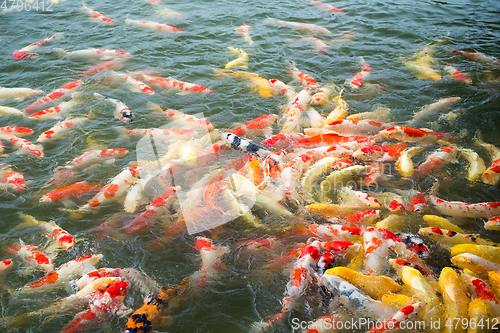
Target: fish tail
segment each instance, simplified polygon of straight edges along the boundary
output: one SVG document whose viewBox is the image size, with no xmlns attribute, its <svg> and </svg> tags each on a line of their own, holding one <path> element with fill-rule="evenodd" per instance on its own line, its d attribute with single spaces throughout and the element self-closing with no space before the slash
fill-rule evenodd
<svg viewBox="0 0 500 333">
<path fill-rule="evenodd" d="M 68 52 L 61 48 L 54 48 L 54 50 L 59 58 L 61 58 L 66 55 L 68 54 Z"/>
<path fill-rule="evenodd" d="M 24 222 L 18 225 L 17 228 L 25 228 L 38 225 L 38 222 L 33 216 L 24 214 L 22 213 L 18 213 L 19 216 Z"/>
</svg>

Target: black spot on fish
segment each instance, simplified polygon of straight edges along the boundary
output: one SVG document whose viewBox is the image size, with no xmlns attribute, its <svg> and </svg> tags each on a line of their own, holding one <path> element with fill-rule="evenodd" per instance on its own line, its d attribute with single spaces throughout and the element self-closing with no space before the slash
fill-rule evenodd
<svg viewBox="0 0 500 333">
<path fill-rule="evenodd" d="M 453 231 L 449 231 L 448 235 L 451 237 L 455 236 L 457 233 Z"/>
<path fill-rule="evenodd" d="M 469 236 L 469 237 L 473 242 L 477 242 L 477 239 L 473 236 Z"/>
<path fill-rule="evenodd" d="M 142 322 L 142 327 L 133 328 L 129 328 L 124 332 L 135 333 L 144 332 L 146 333 L 152 331 L 153 326 L 150 320 L 148 320 L 147 315 L 143 314 L 135 314 L 131 316 L 131 319 L 137 324 L 141 324 Z"/>
</svg>

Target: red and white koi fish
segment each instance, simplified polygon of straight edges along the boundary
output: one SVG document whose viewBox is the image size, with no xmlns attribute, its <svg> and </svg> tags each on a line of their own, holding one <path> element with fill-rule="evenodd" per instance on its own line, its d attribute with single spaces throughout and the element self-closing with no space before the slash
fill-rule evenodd
<svg viewBox="0 0 500 333">
<path fill-rule="evenodd" d="M 355 190 L 349 187 L 345 186 L 338 190 L 339 201 L 349 203 L 354 206 L 357 206 L 367 208 L 380 208 L 381 206 L 380 202 L 376 199 L 370 195 L 361 191 Z M 342 181 L 340 177 L 338 180 L 341 184 Z M 348 170 L 347 168 L 342 170 Z"/>
<path fill-rule="evenodd" d="M 54 190 L 42 196 L 39 203 L 55 203 L 60 202 L 66 200 L 70 200 L 81 196 L 87 193 L 97 191 L 101 189 L 103 185 L 87 183 L 87 181 L 83 181 L 58 189 Z"/>
<path fill-rule="evenodd" d="M 311 76 L 308 74 L 297 69 L 295 65 L 291 62 L 289 65 L 289 74 L 303 86 L 309 87 L 311 88 L 315 88 L 319 87 L 319 83 Z"/>
<path fill-rule="evenodd" d="M 149 136 L 155 138 L 159 138 L 163 140 L 187 140 L 198 132 L 191 129 L 175 128 L 168 128 L 164 129 L 160 128 L 144 129 L 127 129 L 120 126 L 117 130 L 126 136 Z"/>
<path fill-rule="evenodd" d="M 369 64 L 365 62 L 365 60 L 361 57 L 360 56 L 359 63 L 360 68 L 361 66 L 361 71 L 354 75 L 350 81 L 350 84 L 351 88 L 356 89 L 361 87 L 366 79 L 367 79 L 371 71 L 371 68 Z"/>
<path fill-rule="evenodd" d="M 438 140 L 449 140 L 451 139 L 450 135 L 443 133 L 439 133 L 426 129 L 421 129 L 409 127 L 401 126 L 395 126 L 393 127 L 387 128 L 379 132 L 379 135 L 386 138 L 390 138 L 395 139 L 401 141 L 409 142 L 428 143 L 437 143 Z"/>
<path fill-rule="evenodd" d="M 124 58 L 131 57 L 131 54 L 123 50 L 109 49 L 94 49 L 94 48 L 72 51 L 66 51 L 60 48 L 56 48 L 55 51 L 61 56 L 66 56 L 74 60 L 83 60 L 87 61 L 104 60 L 110 60 L 116 58 Z"/>
<path fill-rule="evenodd" d="M 340 9 L 334 6 L 318 1 L 309 0 L 311 3 L 329 12 L 333 12 L 343 14 L 345 15 L 345 12 L 344 12 Z"/>
<path fill-rule="evenodd" d="M 176 18 L 181 17 L 181 13 L 178 12 L 168 8 L 160 6 L 155 6 L 154 8 L 157 14 L 165 18 L 169 18 L 176 17 Z"/>
<path fill-rule="evenodd" d="M 180 111 L 171 109 L 163 110 L 160 109 L 163 115 L 164 115 L 179 123 L 184 128 L 192 129 L 192 130 L 204 132 L 214 129 L 213 125 L 208 120 L 204 119 L 200 119 L 194 116 L 186 114 Z"/>
<path fill-rule="evenodd" d="M 487 184 L 492 185 L 497 185 L 500 181 L 500 149 L 496 147 L 481 140 L 479 136 L 479 131 L 474 138 L 474 143 L 484 148 L 487 152 L 491 159 L 491 164 L 482 175 L 482 181 Z"/>
<path fill-rule="evenodd" d="M 482 53 L 478 52 L 470 52 L 454 49 L 449 52 L 449 54 L 453 54 L 451 55 L 457 54 L 465 57 L 476 62 L 485 64 L 491 66 L 500 66 L 500 60 L 491 56 L 488 56 Z"/>
<path fill-rule="evenodd" d="M 34 155 L 38 157 L 42 157 L 44 156 L 43 152 L 43 148 L 42 146 L 33 144 L 31 141 L 21 138 L 17 137 L 13 135 L 8 138 L 9 142 L 13 145 L 14 149 L 15 147 L 19 153 L 28 153 Z"/>
<path fill-rule="evenodd" d="M 124 63 L 128 58 L 119 58 L 117 59 L 109 60 L 97 65 L 91 67 L 81 74 L 80 73 L 80 77 L 85 77 L 94 75 L 102 71 L 107 70 L 118 70 L 122 68 Z"/>
<path fill-rule="evenodd" d="M 166 91 L 181 94 L 179 95 L 188 94 L 211 94 L 213 91 L 202 85 L 195 84 L 182 81 L 171 78 L 154 77 L 144 74 L 139 74 L 135 76 L 155 89 L 160 89 Z"/>
<path fill-rule="evenodd" d="M 120 281 L 113 284 L 100 296 L 90 305 L 88 309 L 75 315 L 75 318 L 63 329 L 62 333 L 74 333 L 91 328 L 114 315 L 120 310 L 124 308 L 123 302 L 129 282 L 125 281 Z"/>
<path fill-rule="evenodd" d="M 253 41 L 250 35 L 251 29 L 248 24 L 244 23 L 239 27 L 235 28 L 235 31 L 240 33 L 243 39 L 251 46 L 252 46 L 254 42 Z"/>
<path fill-rule="evenodd" d="M 109 287 L 115 283 L 122 281 L 122 278 L 118 276 L 113 276 L 111 277 L 105 277 L 97 278 L 82 288 L 78 292 L 60 300 L 55 303 L 51 309 L 60 313 L 70 309 L 77 309 L 84 306 L 86 304 L 92 303 L 96 299 L 102 295 Z"/>
<path fill-rule="evenodd" d="M 294 22 L 279 20 L 272 18 L 268 17 L 265 22 L 268 23 L 282 26 L 287 27 L 301 31 L 307 33 L 328 34 L 332 33 L 329 30 L 323 27 L 314 24 L 310 24 L 298 22 Z"/>
<path fill-rule="evenodd" d="M 112 77 L 116 78 L 120 80 L 123 80 L 129 90 L 135 92 L 140 92 L 149 95 L 154 95 L 155 93 L 153 89 L 144 83 L 135 78 L 130 75 L 121 73 L 113 72 L 115 71 L 110 71 Z"/>
<path fill-rule="evenodd" d="M 42 110 L 32 114 L 27 118 L 38 120 L 56 119 L 61 118 L 68 112 L 73 109 L 74 106 L 77 105 L 77 101 L 71 100 L 69 101 L 60 103 L 58 106 L 53 107 Z"/>
<path fill-rule="evenodd" d="M 62 122 L 56 124 L 50 129 L 46 131 L 39 136 L 37 140 L 39 142 L 47 142 L 57 140 L 63 137 L 68 133 L 70 129 L 82 125 L 89 117 L 79 117 L 77 118 L 68 119 Z"/>
<path fill-rule="evenodd" d="M 183 31 L 179 29 L 164 23 L 154 22 L 156 21 L 135 20 L 129 19 L 127 14 L 127 17 L 125 21 L 126 24 L 128 24 L 140 27 L 144 29 L 157 32 L 178 33 L 179 33 Z"/>
<path fill-rule="evenodd" d="M 122 102 L 118 100 L 108 97 L 102 95 L 98 93 L 94 93 L 94 96 L 102 100 L 112 102 L 115 106 L 115 118 L 119 119 L 123 121 L 128 124 L 132 122 L 133 122 L 134 118 L 132 111 Z"/>
<path fill-rule="evenodd" d="M 54 239 L 56 246 L 54 247 L 63 249 L 67 251 L 71 251 L 74 246 L 74 241 L 73 236 L 63 229 L 58 226 L 54 221 L 47 222 L 41 221 L 36 220 L 33 216 L 22 214 L 18 215 L 25 221 L 22 225 L 22 227 L 27 226 L 38 226 L 42 228 L 46 234 L 49 239 Z"/>
<path fill-rule="evenodd" d="M 324 274 L 325 271 L 331 268 L 335 267 L 335 259 L 334 255 L 330 252 L 325 252 L 319 259 L 317 265 L 317 272 L 320 274 Z"/>
<path fill-rule="evenodd" d="M 500 230 L 500 216 L 490 218 L 488 221 L 485 222 L 484 227 L 485 229 L 490 230 Z"/>
<path fill-rule="evenodd" d="M 301 38 L 293 39 L 296 41 L 304 42 L 311 45 L 315 48 L 315 52 L 322 53 L 326 52 L 328 45 L 326 42 L 318 38 L 314 37 L 305 37 Z"/>
<path fill-rule="evenodd" d="M 287 100 L 291 100 L 297 94 L 294 89 L 290 86 L 279 80 L 275 79 L 270 79 L 269 82 L 272 92 L 273 90 L 273 95 L 280 95 L 284 96 Z"/>
<path fill-rule="evenodd" d="M 11 136 L 22 137 L 33 134 L 34 132 L 31 128 L 14 126 L 7 126 L 5 127 L 0 127 L 0 136 L 4 136 L 9 137 Z"/>
<path fill-rule="evenodd" d="M 122 269 L 118 268 L 103 268 L 95 270 L 94 270 L 85 274 L 75 282 L 75 286 L 80 290 L 81 290 L 94 281 L 101 278 L 108 277 L 120 277 L 122 273 Z"/>
<path fill-rule="evenodd" d="M 409 248 L 402 239 L 390 231 L 383 228 L 378 228 L 378 230 L 383 236 L 388 245 L 389 249 L 395 252 L 399 256 L 412 263 L 415 263 L 427 269 L 428 269 L 426 265 L 422 263 L 416 252 Z"/>
<path fill-rule="evenodd" d="M 407 124 L 411 125 L 415 123 L 426 119 L 433 113 L 447 109 L 452 105 L 460 101 L 462 99 L 459 97 L 446 97 L 448 98 L 443 98 L 434 103 L 425 106 L 421 108 L 418 112 L 414 114 L 413 119 Z"/>
<path fill-rule="evenodd" d="M 372 227 L 368 227 L 363 234 L 363 238 L 365 254 L 366 275 L 380 275 L 383 271 L 384 267 L 383 267 L 389 253 L 389 248 L 383 237 L 378 230 Z"/>
<path fill-rule="evenodd" d="M 414 268 L 420 272 L 423 276 L 433 276 L 434 274 L 432 271 L 409 261 L 408 260 L 400 259 L 390 259 L 388 260 L 390 264 L 396 271 L 400 272 L 402 268 L 407 266 L 410 267 Z"/>
<path fill-rule="evenodd" d="M 11 169 L 11 168 L 0 165 L 0 189 L 12 189 L 18 191 L 23 191 L 26 185 L 26 182 L 22 173 L 16 172 Z"/>
<path fill-rule="evenodd" d="M 48 38 L 39 41 L 35 43 L 29 45 L 15 52 L 12 56 L 16 61 L 18 61 L 22 59 L 33 59 L 37 57 L 37 56 L 34 52 L 36 51 L 42 46 L 55 39 L 60 39 L 64 38 L 63 33 L 57 33 L 52 36 Z"/>
<path fill-rule="evenodd" d="M 462 279 L 465 283 L 469 292 L 472 296 L 472 298 L 478 298 L 488 303 L 491 308 L 496 312 L 500 311 L 500 303 L 495 295 L 488 286 L 482 279 L 478 278 L 464 272 L 461 275 Z"/>
<path fill-rule="evenodd" d="M 105 23 L 111 25 L 115 25 L 115 21 L 110 18 L 105 16 L 98 12 L 87 7 L 85 3 L 82 3 L 83 9 L 89 13 L 92 17 L 103 23 Z"/>
<path fill-rule="evenodd" d="M 36 89 L 26 88 L 12 88 L 0 87 L 0 99 L 14 99 L 12 98 L 18 99 L 21 101 L 32 96 L 37 95 L 44 94 L 44 91 Z"/>
<path fill-rule="evenodd" d="M 306 138 L 307 136 L 301 133 L 293 132 L 282 132 L 268 138 L 261 143 L 268 148 L 272 147 L 276 149 L 286 149 L 292 145 L 295 142 Z"/>
<path fill-rule="evenodd" d="M 129 152 L 128 150 L 121 148 L 113 148 L 115 149 L 90 150 L 75 158 L 66 166 L 63 169 L 75 171 L 81 171 L 94 164 L 107 162 L 116 158 L 121 158 L 126 156 Z"/>
<path fill-rule="evenodd" d="M 298 131 L 300 124 L 301 116 L 311 99 L 310 88 L 307 87 L 301 90 L 290 103 L 286 106 L 284 111 L 282 132 L 289 132 Z"/>
<path fill-rule="evenodd" d="M 272 125 L 277 118 L 277 115 L 273 114 L 266 114 L 258 117 L 245 123 L 237 128 L 228 130 L 227 132 L 232 133 L 236 135 L 241 137 L 252 138 L 256 136 L 270 136 L 272 132 Z"/>
<path fill-rule="evenodd" d="M 429 248 L 425 245 L 424 241 L 418 237 L 414 235 L 405 233 L 399 233 L 398 235 L 399 239 L 400 239 L 406 244 L 407 248 L 411 250 L 421 257 L 425 257 L 428 256 L 429 252 Z"/>
<path fill-rule="evenodd" d="M 337 133 L 345 135 L 370 135 L 375 134 L 384 129 L 389 125 L 369 120 L 363 120 L 359 121 L 353 120 L 337 120 L 323 126 L 326 128 L 334 131 Z"/>
<path fill-rule="evenodd" d="M 22 111 L 15 108 L 10 107 L 0 106 L 0 116 L 13 115 L 20 116 L 24 116 L 24 114 Z"/>
<path fill-rule="evenodd" d="M 126 234 L 131 234 L 136 232 L 144 228 L 145 226 L 153 224 L 153 219 L 162 211 L 169 208 L 177 199 L 175 194 L 181 187 L 171 187 L 165 191 L 159 196 L 151 201 L 149 205 L 146 210 L 129 223 L 121 229 L 129 229 Z"/>
<path fill-rule="evenodd" d="M 7 250 L 8 253 L 15 254 L 22 258 L 29 265 L 39 270 L 47 272 L 51 272 L 55 269 L 51 259 L 41 252 L 36 250 L 39 246 L 31 245 L 25 245 L 21 239 L 19 244 L 14 244 L 10 246 Z"/>
<path fill-rule="evenodd" d="M 422 302 L 418 302 L 404 307 L 394 314 L 391 318 L 386 321 L 382 323 L 378 323 L 375 327 L 371 328 L 367 333 L 379 333 L 390 332 L 397 329 L 404 323 L 408 325 L 407 321 L 414 320 L 422 315 L 426 305 Z"/>
<path fill-rule="evenodd" d="M 91 211 L 92 208 L 100 207 L 104 205 L 112 202 L 116 200 L 121 194 L 125 193 L 128 188 L 136 181 L 139 175 L 140 171 L 140 166 L 132 166 L 126 168 L 111 180 L 112 181 L 102 188 L 100 192 L 95 195 L 87 204 L 79 208 L 77 212 L 83 213 Z"/>
<path fill-rule="evenodd" d="M 361 235 L 361 229 L 355 227 L 347 226 L 339 224 L 314 224 L 307 226 L 307 228 L 299 228 L 298 233 L 319 237 L 322 241 L 353 241 L 357 237 Z"/>
<path fill-rule="evenodd" d="M 194 273 L 189 279 L 191 284 L 200 287 L 206 286 L 211 281 L 215 279 L 219 274 L 224 265 L 221 260 L 222 256 L 229 252 L 229 248 L 226 246 L 215 246 L 211 240 L 203 237 L 198 237 L 195 244 L 195 249 L 199 251 L 202 259 L 202 263 L 199 271 Z"/>
<path fill-rule="evenodd" d="M 442 147 L 437 150 L 428 156 L 424 162 L 414 171 L 416 176 L 428 175 L 432 175 L 435 171 L 443 166 L 448 162 L 456 161 L 456 157 L 458 152 L 457 148 L 453 146 L 445 146 L 447 147 Z"/>
<path fill-rule="evenodd" d="M 449 74 L 450 78 L 454 79 L 454 80 L 462 82 L 468 84 L 472 84 L 472 79 L 467 75 L 461 72 L 457 69 L 451 64 L 448 64 L 444 66 L 444 70 Z"/>
<path fill-rule="evenodd" d="M 12 268 L 13 264 L 13 261 L 10 259 L 6 259 L 1 261 L 0 262 L 0 276 L 2 275 L 11 268 Z"/>
<path fill-rule="evenodd" d="M 24 109 L 25 111 L 30 113 L 36 111 L 40 110 L 47 107 L 48 105 L 58 101 L 64 98 L 69 97 L 82 85 L 82 82 L 78 80 L 72 81 L 55 90 L 46 96 L 39 99 Z"/>
<path fill-rule="evenodd" d="M 102 253 L 97 255 L 88 255 L 71 260 L 63 264 L 55 271 L 51 271 L 45 276 L 40 279 L 35 281 L 24 287 L 24 290 L 41 290 L 48 287 L 57 286 L 68 281 L 73 278 L 79 276 L 95 269 L 94 265 L 96 265 L 102 258 Z"/>
<path fill-rule="evenodd" d="M 380 210 L 363 210 L 350 215 L 344 218 L 345 223 L 356 226 L 360 227 L 361 226 L 368 226 L 372 224 L 373 224 L 376 219 L 380 218 Z"/>
</svg>

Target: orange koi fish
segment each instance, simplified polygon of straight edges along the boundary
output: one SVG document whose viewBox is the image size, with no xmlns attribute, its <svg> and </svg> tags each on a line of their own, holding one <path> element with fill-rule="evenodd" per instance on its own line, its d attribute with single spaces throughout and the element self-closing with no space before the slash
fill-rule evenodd
<svg viewBox="0 0 500 333">
<path fill-rule="evenodd" d="M 379 135 L 386 138 L 392 138 L 401 141 L 409 142 L 430 143 L 437 143 L 438 140 L 449 140 L 452 138 L 447 134 L 434 132 L 430 130 L 401 126 L 395 126 L 393 127 L 387 128 L 379 132 Z"/>
<path fill-rule="evenodd" d="M 256 118 L 245 123 L 241 126 L 237 127 L 238 128 L 228 130 L 227 132 L 232 133 L 238 136 L 243 137 L 251 138 L 253 137 L 262 135 L 268 137 L 272 132 L 272 125 L 277 118 L 277 115 L 273 114 L 268 114 L 266 115 L 262 115 Z"/>
<path fill-rule="evenodd" d="M 333 12 L 343 14 L 345 15 L 345 12 L 340 9 L 336 7 L 319 1 L 309 0 L 309 2 L 329 12 Z"/>
<path fill-rule="evenodd" d="M 351 80 L 350 83 L 351 88 L 356 89 L 361 87 L 369 75 L 371 71 L 371 68 L 368 63 L 366 63 L 362 57 L 360 57 L 359 62 L 359 66 L 361 67 L 361 71 L 354 75 Z"/>
<path fill-rule="evenodd" d="M 52 40 L 56 39 L 60 39 L 64 38 L 63 33 L 57 33 L 52 36 L 48 38 L 39 41 L 35 43 L 29 45 L 15 52 L 12 56 L 14 60 L 18 61 L 22 59 L 33 59 L 37 57 L 38 56 L 34 53 L 37 49 L 46 44 Z"/>
<path fill-rule="evenodd" d="M 111 25 L 115 25 L 115 21 L 110 18 L 103 15 L 102 14 L 87 7 L 85 3 L 82 3 L 83 9 L 88 12 L 91 16 L 101 22 Z"/>
<path fill-rule="evenodd" d="M 297 69 L 295 65 L 291 62 L 289 65 L 289 74 L 303 86 L 306 86 L 312 88 L 318 88 L 319 84 L 313 77 L 308 74 Z"/>
<path fill-rule="evenodd" d="M 44 91 L 36 89 L 26 88 L 12 88 L 0 87 L 0 99 L 8 99 L 15 98 L 20 100 L 21 101 L 32 96 L 37 95 L 44 94 Z"/>
</svg>

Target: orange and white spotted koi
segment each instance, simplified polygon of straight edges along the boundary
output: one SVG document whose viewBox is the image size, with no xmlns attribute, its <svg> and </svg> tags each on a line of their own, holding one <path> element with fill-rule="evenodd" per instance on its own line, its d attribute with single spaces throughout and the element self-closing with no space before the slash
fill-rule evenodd
<svg viewBox="0 0 500 333">
<path fill-rule="evenodd" d="M 358 121 L 354 120 L 337 120 L 324 125 L 325 128 L 335 131 L 337 133 L 345 135 L 370 135 L 375 134 L 384 129 L 389 125 L 369 120 L 362 120 Z"/>
<path fill-rule="evenodd" d="M 456 158 L 458 150 L 455 146 L 447 146 L 446 147 L 442 147 L 437 150 L 428 156 L 424 162 L 418 166 L 418 167 L 415 171 L 416 176 L 428 175 L 432 175 L 436 170 L 442 167 L 447 163 L 451 161 L 456 161 Z"/>
<path fill-rule="evenodd" d="M 380 210 L 363 210 L 358 212 L 357 212 L 348 216 L 343 219 L 345 222 L 347 224 L 359 227 L 362 226 L 368 226 L 374 223 L 374 221 L 380 218 Z"/>
<path fill-rule="evenodd" d="M 128 124 L 132 122 L 133 122 L 134 118 L 132 111 L 122 102 L 116 99 L 104 96 L 98 93 L 94 93 L 94 96 L 102 100 L 112 102 L 115 106 L 115 118 L 119 119 L 123 121 Z"/>
<path fill-rule="evenodd" d="M 33 52 L 35 52 L 42 46 L 55 39 L 60 39 L 64 38 L 63 33 L 57 33 L 52 36 L 48 38 L 39 41 L 35 43 L 29 45 L 15 52 L 12 56 L 14 60 L 18 61 L 22 59 L 33 59 L 37 57 L 37 55 Z"/>
<path fill-rule="evenodd" d="M 7 259 L 0 261 L 0 276 L 1 276 L 8 270 L 12 268 L 14 261 L 10 259 Z"/>
<path fill-rule="evenodd" d="M 266 114 L 258 117 L 245 123 L 237 128 L 228 130 L 227 132 L 232 133 L 236 135 L 241 137 L 252 138 L 256 136 L 264 136 L 269 137 L 272 133 L 272 125 L 277 118 L 277 115 L 273 114 Z"/>
<path fill-rule="evenodd" d="M 101 269 L 93 270 L 85 274 L 81 277 L 75 282 L 75 286 L 80 290 L 84 288 L 95 280 L 100 278 L 107 277 L 121 277 L 123 272 L 122 273 L 123 270 L 119 268 L 99 268 Z"/>
<path fill-rule="evenodd" d="M 301 140 L 306 138 L 307 136 L 301 133 L 295 132 L 282 132 L 268 138 L 261 143 L 268 148 L 272 147 L 278 149 L 286 149 L 294 144 L 294 142 Z"/>
<path fill-rule="evenodd" d="M 31 128 L 14 126 L 7 126 L 5 127 L 0 127 L 0 137 L 5 136 L 9 137 L 11 136 L 22 137 L 33 134 L 34 132 Z"/>
<path fill-rule="evenodd" d="M 76 118 L 68 119 L 62 122 L 56 124 L 51 128 L 43 133 L 38 137 L 37 141 L 42 143 L 57 140 L 64 137 L 72 128 L 82 125 L 89 117 L 78 117 Z"/>
<path fill-rule="evenodd" d="M 365 62 L 365 60 L 361 57 L 360 56 L 359 63 L 360 68 L 361 66 L 361 71 L 360 71 L 351 78 L 349 85 L 350 83 L 351 88 L 356 89 L 360 88 L 368 77 L 371 71 L 371 68 L 369 64 Z"/>
<path fill-rule="evenodd" d="M 156 89 L 160 89 L 168 92 L 177 93 L 181 95 L 188 94 L 211 94 L 213 91 L 202 85 L 182 81 L 169 77 L 170 78 L 155 77 L 140 73 L 140 74 L 135 75 L 136 78 L 143 81 L 147 84 Z"/>
<path fill-rule="evenodd" d="M 498 312 L 500 309 L 500 303 L 495 295 L 488 286 L 483 280 L 479 278 L 463 272 L 461 276 L 473 298 L 478 298 L 488 303 L 495 312 Z"/>
<path fill-rule="evenodd" d="M 294 98 L 297 94 L 293 88 L 289 85 L 288 85 L 281 81 L 276 79 L 271 79 L 268 81 L 272 91 L 273 91 L 273 95 L 282 95 L 288 100 L 290 100 Z"/>
<path fill-rule="evenodd" d="M 251 30 L 250 26 L 248 24 L 244 23 L 239 27 L 235 28 L 235 31 L 240 33 L 243 39 L 251 46 L 252 46 L 254 42 L 253 41 L 250 34 Z"/>
<path fill-rule="evenodd" d="M 41 221 L 36 220 L 33 216 L 22 214 L 18 215 L 25 221 L 22 226 L 38 226 L 42 228 L 46 234 L 49 239 L 53 239 L 55 243 L 55 248 L 63 249 L 67 251 L 71 251 L 74 247 L 74 241 L 73 236 L 63 229 L 58 226 L 54 221 L 47 222 Z"/>
<path fill-rule="evenodd" d="M 301 90 L 290 103 L 286 106 L 284 111 L 282 132 L 292 132 L 298 130 L 300 125 L 300 120 L 302 115 L 311 99 L 310 88 L 308 87 Z"/>
<path fill-rule="evenodd" d="M 345 12 L 338 8 L 329 4 L 324 3 L 319 1 L 309 0 L 309 2 L 329 12 L 333 12 L 343 14 L 345 15 Z"/>
<path fill-rule="evenodd" d="M 26 185 L 26 182 L 22 173 L 17 172 L 12 170 L 11 168 L 0 165 L 0 189 L 12 189 L 18 191 L 23 191 Z"/>
<path fill-rule="evenodd" d="M 327 29 L 323 27 L 314 24 L 310 24 L 298 22 L 293 22 L 280 20 L 268 17 L 265 22 L 268 23 L 282 26 L 291 28 L 300 31 L 307 33 L 326 34 L 330 34 L 331 32 Z"/>
<path fill-rule="evenodd" d="M 167 24 L 154 21 L 139 20 L 135 20 L 129 19 L 127 14 L 127 17 L 124 23 L 132 25 L 142 28 L 146 30 L 157 32 L 175 33 L 179 33 L 183 31 L 179 29 Z"/>
<path fill-rule="evenodd" d="M 89 200 L 87 204 L 79 208 L 77 212 L 84 213 L 89 212 L 94 208 L 103 206 L 114 201 L 128 189 L 137 179 L 139 175 L 140 171 L 140 166 L 132 166 L 126 168 L 116 176 L 106 185 L 102 188 L 100 192 L 96 194 L 93 198 Z"/>
<path fill-rule="evenodd" d="M 162 114 L 179 123 L 184 128 L 192 129 L 192 130 L 204 132 L 214 129 L 213 125 L 208 120 L 204 119 L 200 119 L 194 116 L 186 114 L 181 111 L 176 110 L 172 109 L 165 110 L 161 110 Z"/>
<path fill-rule="evenodd" d="M 12 88 L 0 87 L 0 99 L 14 99 L 12 98 L 18 99 L 21 101 L 32 96 L 37 95 L 44 94 L 44 91 L 36 89 L 26 88 Z"/>
<path fill-rule="evenodd" d="M 298 233 L 307 235 L 316 236 L 321 240 L 326 242 L 335 241 L 352 241 L 356 238 L 361 235 L 361 229 L 355 227 L 338 224 L 312 224 L 307 226 L 307 228 L 299 228 Z"/>
<path fill-rule="evenodd" d="M 500 201 L 492 202 L 468 203 L 461 202 L 457 201 L 449 201 L 441 199 L 434 195 L 435 187 L 433 187 L 432 193 L 428 195 L 428 199 L 431 204 L 442 214 L 457 217 L 482 218 L 489 218 L 500 215 Z"/>
<path fill-rule="evenodd" d="M 116 158 L 120 158 L 124 157 L 128 154 L 128 150 L 121 148 L 113 148 L 115 149 L 90 150 L 75 158 L 66 166 L 62 168 L 67 169 L 74 171 L 78 171 L 83 170 L 92 165 L 98 163 L 103 163 Z"/>
<path fill-rule="evenodd" d="M 125 84 L 127 89 L 131 90 L 130 91 L 143 93 L 149 95 L 154 95 L 155 93 L 153 89 L 144 83 L 135 78 L 131 75 L 122 73 L 118 73 L 114 71 L 110 71 L 111 76 L 118 79 L 123 81 Z"/>
<path fill-rule="evenodd" d="M 319 84 L 313 77 L 306 73 L 301 71 L 292 63 L 289 64 L 289 69 L 288 73 L 303 86 L 309 87 L 312 88 L 318 88 Z"/>
<path fill-rule="evenodd" d="M 64 56 L 74 60 L 94 61 L 97 60 L 111 60 L 117 58 L 126 58 L 131 57 L 131 54 L 123 50 L 111 49 L 96 49 L 92 48 L 72 51 L 66 51 L 60 48 L 56 48 L 55 50 L 60 56 Z"/>
<path fill-rule="evenodd" d="M 490 230 L 500 230 L 500 216 L 490 218 L 488 221 L 485 222 L 484 227 L 485 229 Z"/>
<path fill-rule="evenodd" d="M 486 64 L 486 65 L 499 67 L 500 65 L 500 60 L 491 56 L 488 56 L 482 53 L 478 52 L 470 52 L 454 49 L 449 52 L 449 54 L 455 55 L 456 54 L 463 56 L 467 58 L 476 62 Z"/>
<path fill-rule="evenodd" d="M 75 318 L 70 323 L 66 325 L 62 332 L 63 333 L 77 333 L 90 328 L 116 314 L 120 310 L 124 308 L 124 304 L 123 303 L 129 282 L 125 281 L 120 281 L 113 284 L 87 308 L 88 309 L 75 315 Z"/>
<path fill-rule="evenodd" d="M 44 156 L 43 152 L 43 148 L 42 146 L 33 144 L 31 141 L 11 135 L 8 139 L 9 141 L 13 146 L 15 148 L 16 148 L 19 153 L 26 153 L 34 155 L 38 157 L 42 157 Z"/>
<path fill-rule="evenodd" d="M 61 118 L 72 109 L 78 102 L 71 100 L 69 101 L 60 103 L 58 106 L 53 107 L 42 110 L 32 114 L 27 118 L 38 120 L 56 119 Z"/>
<path fill-rule="evenodd" d="M 457 81 L 459 81 L 468 84 L 472 84 L 472 79 L 467 75 L 461 72 L 452 65 L 454 64 L 448 64 L 444 66 L 444 70 L 449 74 L 449 77 Z"/>
<path fill-rule="evenodd" d="M 378 230 L 372 227 L 368 227 L 363 234 L 363 241 L 365 253 L 365 267 L 367 275 L 379 275 L 383 272 L 384 268 L 384 264 L 386 260 L 389 253 L 389 248 L 383 237 Z"/>
<path fill-rule="evenodd" d="M 51 272 L 54 270 L 54 266 L 50 258 L 46 255 L 41 252 L 36 250 L 39 246 L 31 245 L 25 245 L 21 239 L 19 244 L 14 244 L 10 246 L 7 250 L 8 253 L 15 254 L 22 258 L 29 265 L 39 270 L 46 272 Z"/>
<path fill-rule="evenodd" d="M 418 302 L 404 307 L 397 312 L 389 319 L 383 323 L 379 322 L 376 326 L 370 329 L 367 333 L 380 333 L 389 332 L 397 329 L 404 323 L 407 325 L 411 325 L 405 322 L 417 319 L 419 317 L 423 314 L 426 305 L 422 302 Z"/>
<path fill-rule="evenodd" d="M 88 12 L 91 16 L 101 22 L 111 25 L 115 25 L 115 21 L 108 17 L 107 17 L 100 13 L 87 7 L 85 3 L 82 3 L 83 9 Z"/>
<path fill-rule="evenodd" d="M 145 227 L 145 226 L 153 224 L 153 220 L 159 213 L 165 209 L 167 209 L 177 200 L 176 193 L 179 189 L 179 187 L 173 187 L 166 190 L 159 196 L 152 200 L 146 210 L 129 223 L 121 229 L 129 229 L 126 234 L 131 234 L 137 232 Z"/>
<path fill-rule="evenodd" d="M 99 64 L 92 66 L 89 68 L 84 72 L 80 74 L 80 77 L 84 77 L 91 76 L 105 70 L 118 70 L 122 68 L 124 63 L 127 59 L 128 58 L 119 58 L 117 59 L 109 60 Z"/>
<path fill-rule="evenodd" d="M 357 190 L 353 190 L 352 188 L 345 186 L 338 190 L 339 201 L 344 202 L 348 202 L 355 206 L 367 208 L 380 208 L 381 206 L 380 202 L 372 196 L 362 191 Z M 343 183 L 341 176 L 336 182 Z M 347 170 L 350 168 L 346 168 L 341 170 Z M 356 168 L 352 170 L 356 173 Z"/>
<path fill-rule="evenodd" d="M 478 132 L 474 138 L 474 143 L 479 146 L 483 147 L 487 152 L 491 159 L 491 163 L 489 167 L 483 172 L 481 180 L 485 183 L 491 185 L 495 185 L 500 183 L 500 149 L 491 144 L 489 144 L 481 140 Z"/>
<path fill-rule="evenodd" d="M 26 112 L 30 113 L 46 108 L 51 104 L 65 98 L 69 97 L 74 94 L 77 89 L 81 87 L 82 82 L 78 80 L 70 82 L 55 90 L 46 96 L 39 99 L 35 102 L 31 104 L 24 109 Z"/>
<path fill-rule="evenodd" d="M 421 129 L 403 126 L 393 126 L 395 127 L 386 128 L 379 132 L 379 135 L 386 138 L 390 138 L 395 139 L 401 141 L 409 142 L 428 143 L 437 143 L 438 140 L 449 140 L 451 139 L 450 135 L 443 133 L 439 133 L 426 129 Z"/>
</svg>

